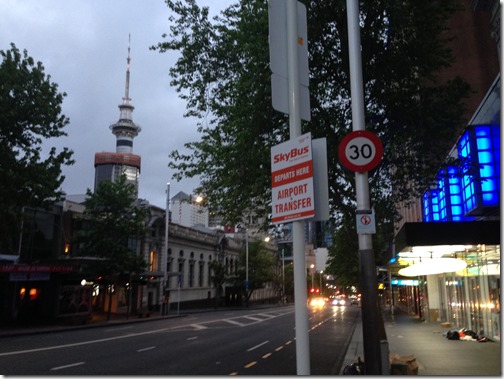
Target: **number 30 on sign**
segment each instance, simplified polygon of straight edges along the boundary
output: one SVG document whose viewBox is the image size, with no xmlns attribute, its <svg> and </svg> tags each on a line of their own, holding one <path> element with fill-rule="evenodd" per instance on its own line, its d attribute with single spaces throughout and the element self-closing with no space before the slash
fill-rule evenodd
<svg viewBox="0 0 504 379">
<path fill-rule="evenodd" d="M 383 155 L 383 147 L 379 138 L 374 134 L 368 131 L 362 130 L 358 131 L 353 131 L 345 136 L 340 143 L 338 153 L 340 162 L 348 169 L 355 172 L 366 172 L 376 167 L 380 161 Z"/>
</svg>

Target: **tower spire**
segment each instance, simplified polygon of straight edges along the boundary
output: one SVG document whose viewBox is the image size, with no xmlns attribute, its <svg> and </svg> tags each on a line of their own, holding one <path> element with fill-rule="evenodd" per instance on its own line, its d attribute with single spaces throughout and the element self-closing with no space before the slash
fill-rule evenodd
<svg viewBox="0 0 504 379">
<path fill-rule="evenodd" d="M 130 72 L 130 52 L 131 38 L 131 34 L 129 34 L 128 50 L 127 63 L 126 79 L 125 90 L 125 96 L 122 98 L 127 105 L 131 99 L 129 97 L 129 92 Z"/>
<path fill-rule="evenodd" d="M 125 92 L 122 103 L 118 106 L 120 110 L 120 116 L 118 121 L 110 126 L 112 132 L 116 137 L 116 151 L 119 153 L 123 153 L 132 154 L 133 148 L 133 140 L 141 130 L 141 127 L 133 122 L 132 115 L 134 108 L 131 104 L 131 98 L 129 97 L 130 75 L 130 65 L 131 59 L 130 54 L 131 36 L 129 33 L 127 64 L 126 75 Z"/>
</svg>

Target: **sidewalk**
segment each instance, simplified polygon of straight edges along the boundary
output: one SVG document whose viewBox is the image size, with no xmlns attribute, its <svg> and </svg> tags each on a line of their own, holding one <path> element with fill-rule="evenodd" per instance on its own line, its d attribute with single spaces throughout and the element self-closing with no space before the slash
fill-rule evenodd
<svg viewBox="0 0 504 379">
<path fill-rule="evenodd" d="M 402 356 L 413 355 L 418 365 L 418 375 L 427 376 L 433 375 L 438 376 L 502 376 L 500 341 L 486 342 L 455 340 L 449 340 L 443 335 L 451 328 L 443 327 L 438 323 L 431 323 L 423 322 L 416 317 L 401 313 L 394 316 L 393 321 L 390 315 L 385 316 L 385 326 L 390 354 L 398 354 Z M 362 326 L 361 320 L 359 320 L 350 343 L 342 366 L 342 370 L 346 365 L 357 361 L 358 356 L 364 361 Z M 452 326 L 452 330 L 458 329 Z"/>
</svg>

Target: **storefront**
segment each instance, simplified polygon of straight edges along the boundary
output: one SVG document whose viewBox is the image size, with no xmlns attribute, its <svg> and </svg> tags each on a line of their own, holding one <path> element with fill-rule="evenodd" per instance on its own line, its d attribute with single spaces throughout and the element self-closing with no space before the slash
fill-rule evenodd
<svg viewBox="0 0 504 379">
<path fill-rule="evenodd" d="M 460 328 L 464 327 L 498 340 L 501 334 L 500 315 L 500 241 L 501 233 L 500 222 L 501 156 L 500 139 L 501 135 L 500 120 L 500 74 L 496 79 L 450 155 L 451 163 L 440 169 L 436 176 L 437 185 L 425 191 L 422 201 L 423 222 L 405 223 L 399 231 L 395 241 L 396 253 L 389 265 L 390 270 L 399 278 L 418 280 L 416 286 L 397 291 L 411 303 L 416 304 L 416 308 L 407 308 L 426 320 L 432 322 L 446 322 Z"/>
</svg>

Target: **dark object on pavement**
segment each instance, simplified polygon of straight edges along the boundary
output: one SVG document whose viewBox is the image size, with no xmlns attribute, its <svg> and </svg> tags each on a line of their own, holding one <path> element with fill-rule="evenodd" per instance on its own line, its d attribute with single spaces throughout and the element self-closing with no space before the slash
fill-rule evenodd
<svg viewBox="0 0 504 379">
<path fill-rule="evenodd" d="M 362 362 L 359 355 L 358 360 L 359 361 L 350 364 L 346 366 L 343 370 L 342 375 L 365 375 L 365 366 L 363 360 Z"/>
</svg>

